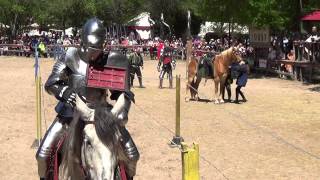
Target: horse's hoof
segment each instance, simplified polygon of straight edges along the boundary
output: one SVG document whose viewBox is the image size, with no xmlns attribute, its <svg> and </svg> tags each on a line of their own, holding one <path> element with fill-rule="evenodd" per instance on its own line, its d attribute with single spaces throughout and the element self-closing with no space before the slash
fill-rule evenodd
<svg viewBox="0 0 320 180">
<path fill-rule="evenodd" d="M 214 104 L 219 104 L 219 100 L 214 100 Z"/>
<path fill-rule="evenodd" d="M 225 101 L 221 99 L 221 100 L 218 102 L 222 104 L 226 102 Z"/>
</svg>

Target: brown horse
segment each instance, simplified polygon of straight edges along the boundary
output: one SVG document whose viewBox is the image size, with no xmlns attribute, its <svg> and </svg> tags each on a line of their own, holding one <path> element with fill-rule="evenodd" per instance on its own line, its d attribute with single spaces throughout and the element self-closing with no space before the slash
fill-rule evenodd
<svg viewBox="0 0 320 180">
<path fill-rule="evenodd" d="M 238 47 L 230 47 L 230 48 L 226 50 L 215 56 L 212 60 L 214 82 L 215 84 L 215 95 L 213 100 L 216 104 L 225 102 L 222 98 L 222 91 L 224 90 L 225 86 L 225 82 L 229 71 L 228 70 L 230 65 L 234 62 L 240 62 L 242 59 L 239 52 Z M 188 101 L 187 94 L 190 89 L 191 99 L 199 100 L 198 93 L 198 88 L 202 78 L 199 76 L 197 76 L 198 70 L 198 61 L 196 58 L 192 57 L 192 58 L 188 65 L 188 75 L 187 84 L 186 95 L 185 100 Z M 218 89 L 218 88 L 220 87 L 220 93 Z"/>
<path fill-rule="evenodd" d="M 186 90 L 186 95 L 185 100 L 187 101 L 190 99 L 187 97 L 189 89 L 190 91 L 191 96 L 190 100 L 191 99 L 198 100 L 199 99 L 197 91 L 199 85 L 201 81 L 201 77 L 199 76 L 197 76 L 198 68 L 198 60 L 196 57 L 192 56 L 190 61 L 188 65 L 188 74 Z"/>
</svg>

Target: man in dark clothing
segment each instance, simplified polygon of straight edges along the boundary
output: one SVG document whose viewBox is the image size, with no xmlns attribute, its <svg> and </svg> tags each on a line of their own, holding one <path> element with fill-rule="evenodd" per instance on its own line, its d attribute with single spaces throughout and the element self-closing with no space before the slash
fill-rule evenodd
<svg viewBox="0 0 320 180">
<path fill-rule="evenodd" d="M 249 67 L 247 62 L 243 61 L 242 61 L 238 64 L 240 65 L 235 68 L 238 70 L 239 74 L 236 84 L 237 84 L 236 93 L 236 98 L 234 102 L 238 104 L 239 102 L 238 98 L 240 93 L 244 103 L 245 102 L 247 101 L 247 100 L 244 95 L 242 91 L 241 90 L 242 87 L 245 87 L 248 79 Z"/>
<path fill-rule="evenodd" d="M 141 88 L 145 88 L 142 83 L 142 74 L 140 68 L 140 66 L 143 70 L 143 58 L 140 53 L 137 49 L 134 49 L 134 50 L 131 55 L 130 53 L 129 59 L 130 69 L 130 86 L 133 86 L 133 82 L 135 74 L 137 75 L 139 82 L 139 87 Z"/>
<path fill-rule="evenodd" d="M 233 65 L 232 63 L 230 67 L 229 65 L 228 73 L 225 84 L 225 88 L 222 93 L 222 97 L 225 101 L 230 102 L 231 102 L 231 84 L 233 83 L 233 79 L 234 79 L 238 78 L 239 74 L 239 72 L 238 68 L 239 64 L 237 63 L 233 63 Z M 225 91 L 227 91 L 228 98 L 226 101 L 225 96 Z"/>
</svg>

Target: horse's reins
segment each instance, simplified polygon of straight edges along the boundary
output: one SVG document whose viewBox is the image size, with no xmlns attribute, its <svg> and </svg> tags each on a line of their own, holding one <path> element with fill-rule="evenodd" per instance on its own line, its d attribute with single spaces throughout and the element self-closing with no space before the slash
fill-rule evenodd
<svg viewBox="0 0 320 180">
<path fill-rule="evenodd" d="M 95 121 L 83 121 L 85 125 L 87 125 L 91 124 L 95 125 Z"/>
</svg>

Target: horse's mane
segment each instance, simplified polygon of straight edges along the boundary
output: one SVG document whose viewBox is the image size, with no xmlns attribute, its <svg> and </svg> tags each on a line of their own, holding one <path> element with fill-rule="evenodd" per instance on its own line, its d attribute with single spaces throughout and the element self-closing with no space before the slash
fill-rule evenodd
<svg viewBox="0 0 320 180">
<path fill-rule="evenodd" d="M 104 103 L 100 105 L 98 105 L 95 109 L 95 118 L 94 116 L 95 124 L 95 128 L 97 135 L 99 138 L 109 149 L 114 150 L 114 147 L 117 143 L 117 138 L 116 134 L 118 127 L 117 119 L 111 112 L 112 107 L 110 104 Z"/>
<path fill-rule="evenodd" d="M 232 61 L 241 59 L 242 58 L 238 56 L 234 51 L 235 50 L 233 46 L 223 51 L 214 58 L 213 61 L 215 61 L 215 59 L 219 59 L 223 61 Z"/>
<path fill-rule="evenodd" d="M 84 180 L 83 172 L 81 162 L 81 148 L 83 140 L 83 130 L 85 126 L 85 122 L 80 119 L 80 115 L 78 113 L 74 113 L 74 117 L 69 126 L 68 131 L 68 136 L 67 136 L 63 146 L 63 158 L 62 162 L 64 162 L 60 170 L 64 171 L 64 180 L 67 176 L 71 176 L 76 180 Z M 94 121 L 96 133 L 101 142 L 105 144 L 110 150 L 115 150 L 114 145 L 118 142 L 115 134 L 117 129 L 116 117 L 111 114 L 111 110 L 112 106 L 106 103 L 102 103 L 95 106 L 95 114 Z"/>
<path fill-rule="evenodd" d="M 231 47 L 221 52 L 220 55 L 226 57 L 227 55 L 227 57 L 233 54 L 233 47 Z"/>
<path fill-rule="evenodd" d="M 71 176 L 73 180 L 74 179 L 84 180 L 83 172 L 81 168 L 81 147 L 83 139 L 83 129 L 85 125 L 83 121 L 80 120 L 80 115 L 75 113 L 73 119 L 69 125 L 67 136 L 64 143 L 63 148 L 63 157 L 61 167 L 59 168 L 60 172 L 59 174 L 59 179 L 67 179 Z"/>
</svg>

